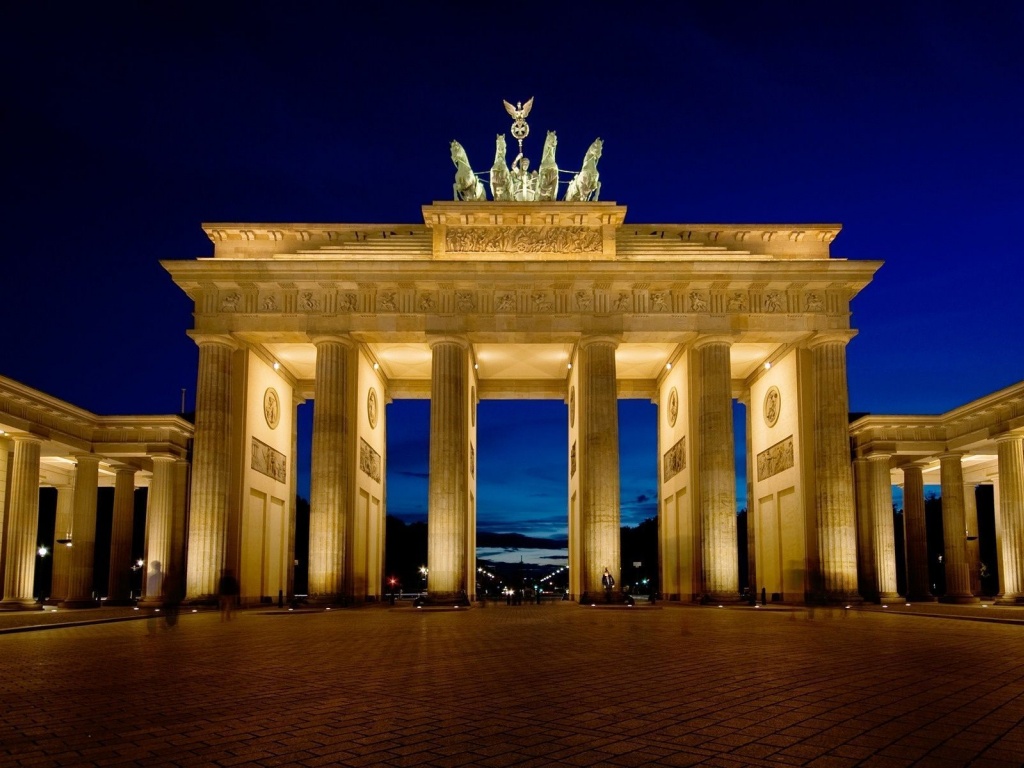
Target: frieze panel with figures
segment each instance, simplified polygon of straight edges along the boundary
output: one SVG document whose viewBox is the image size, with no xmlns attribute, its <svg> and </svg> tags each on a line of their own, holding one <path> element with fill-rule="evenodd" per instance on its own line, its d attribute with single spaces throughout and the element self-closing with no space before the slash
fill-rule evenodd
<svg viewBox="0 0 1024 768">
<path fill-rule="evenodd" d="M 685 435 L 665 453 L 663 459 L 663 482 L 666 482 L 681 472 L 686 468 L 685 449 Z"/>
<path fill-rule="evenodd" d="M 519 226 L 515 227 L 467 227 L 449 228 L 445 234 L 445 248 L 450 253 L 565 253 L 601 252 L 603 248 L 603 237 L 600 229 L 574 226 L 552 227 L 538 227 Z"/>
<path fill-rule="evenodd" d="M 761 452 L 757 456 L 757 481 L 763 481 L 794 466 L 794 455 L 793 438 L 790 436 Z"/>
<path fill-rule="evenodd" d="M 286 483 L 287 456 L 254 437 L 251 446 L 251 469 L 272 478 L 281 483 Z"/>
<path fill-rule="evenodd" d="M 382 458 L 378 452 L 364 440 L 360 438 L 360 470 L 378 483 L 380 483 L 382 474 L 381 470 Z"/>
</svg>

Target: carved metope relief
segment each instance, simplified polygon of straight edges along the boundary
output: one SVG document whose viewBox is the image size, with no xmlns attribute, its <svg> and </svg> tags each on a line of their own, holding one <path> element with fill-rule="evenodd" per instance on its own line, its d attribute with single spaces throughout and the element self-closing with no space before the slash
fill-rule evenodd
<svg viewBox="0 0 1024 768">
<path fill-rule="evenodd" d="M 761 481 L 769 478 L 781 472 L 794 466 L 794 452 L 792 435 L 790 436 L 757 455 L 757 479 Z"/>
<path fill-rule="evenodd" d="M 281 483 L 286 483 L 286 474 L 287 456 L 272 447 L 253 437 L 251 447 L 251 469 L 272 478 Z"/>
<path fill-rule="evenodd" d="M 570 427 L 574 427 L 576 407 L 576 399 L 575 388 L 573 385 L 570 389 L 569 400 L 569 417 Z"/>
<path fill-rule="evenodd" d="M 663 461 L 663 482 L 666 482 L 684 470 L 686 466 L 685 455 L 685 436 L 678 441 L 664 454 Z"/>
<path fill-rule="evenodd" d="M 381 483 L 381 455 L 371 446 L 364 440 L 360 437 L 360 468 L 362 472 L 378 483 Z"/>
<path fill-rule="evenodd" d="M 571 447 L 570 458 L 570 477 L 574 477 L 576 470 L 576 463 L 577 449 L 576 442 L 573 442 Z"/>
</svg>

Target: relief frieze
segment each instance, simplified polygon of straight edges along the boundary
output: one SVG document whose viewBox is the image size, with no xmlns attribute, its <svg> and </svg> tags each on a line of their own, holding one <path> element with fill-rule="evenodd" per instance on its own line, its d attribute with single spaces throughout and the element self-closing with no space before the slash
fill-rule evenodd
<svg viewBox="0 0 1024 768">
<path fill-rule="evenodd" d="M 686 466 L 685 453 L 685 436 L 678 441 L 664 454 L 663 461 L 663 482 L 666 482 L 684 470 Z"/>
<path fill-rule="evenodd" d="M 360 454 L 359 459 L 361 471 L 375 481 L 380 484 L 382 473 L 381 469 L 382 463 L 382 458 L 380 454 L 362 438 L 360 438 Z"/>
<path fill-rule="evenodd" d="M 517 226 L 513 227 L 463 227 L 448 229 L 445 234 L 447 252 L 490 253 L 568 253 L 601 252 L 604 246 L 601 229 L 571 226 L 565 227 L 539 227 Z"/>
<path fill-rule="evenodd" d="M 286 483 L 287 456 L 254 437 L 251 446 L 251 469 L 272 478 L 281 483 Z"/>
<path fill-rule="evenodd" d="M 793 438 L 790 436 L 761 452 L 757 456 L 757 481 L 763 481 L 794 466 L 794 455 Z"/>
</svg>

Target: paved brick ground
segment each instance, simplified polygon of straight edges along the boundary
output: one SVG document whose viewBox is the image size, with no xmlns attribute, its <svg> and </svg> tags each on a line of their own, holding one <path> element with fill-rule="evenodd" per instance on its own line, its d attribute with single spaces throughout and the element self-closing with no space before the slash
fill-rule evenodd
<svg viewBox="0 0 1024 768">
<path fill-rule="evenodd" d="M 243 613 L 223 624 L 216 613 L 185 614 L 172 630 L 159 620 L 125 621 L 0 634 L 0 766 L 388 765 L 393 766 L 910 766 L 1024 766 L 1024 624 L 894 615 L 894 611 L 795 611 L 706 607 L 591 609 L 563 603 L 541 606 L 490 606 L 457 613 L 380 608 L 303 614 Z"/>
</svg>

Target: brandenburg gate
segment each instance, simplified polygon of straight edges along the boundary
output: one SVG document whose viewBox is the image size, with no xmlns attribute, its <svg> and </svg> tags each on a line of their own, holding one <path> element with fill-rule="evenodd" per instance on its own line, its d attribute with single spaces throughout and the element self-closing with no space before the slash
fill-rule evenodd
<svg viewBox="0 0 1024 768">
<path fill-rule="evenodd" d="M 570 591 L 575 600 L 601 593 L 604 568 L 620 579 L 618 398 L 646 398 L 658 405 L 660 591 L 666 599 L 739 599 L 733 398 L 747 404 L 747 478 L 758 584 L 789 599 L 858 600 L 857 531 L 849 441 L 846 346 L 851 337 L 850 301 L 868 284 L 881 262 L 846 260 L 830 253 L 840 227 L 834 224 L 627 224 L 626 207 L 598 199 L 599 139 L 559 200 L 554 134 L 549 132 L 539 169 L 531 173 L 521 149 L 528 104 L 509 108 L 521 151 L 511 169 L 504 162 L 505 136 L 499 136 L 489 198 L 460 145 L 453 141 L 454 200 L 423 206 L 423 222 L 399 224 L 215 223 L 203 225 L 215 248 L 212 257 L 163 264 L 195 304 L 192 337 L 200 349 L 187 553 L 187 598 L 212 597 L 223 568 L 238 574 L 244 600 L 292 592 L 297 405 L 313 399 L 309 589 L 312 602 L 358 602 L 381 597 L 386 500 L 386 404 L 397 398 L 430 398 L 428 565 L 431 602 L 465 602 L 475 598 L 476 403 L 485 398 L 556 398 L 565 402 Z"/>
</svg>

